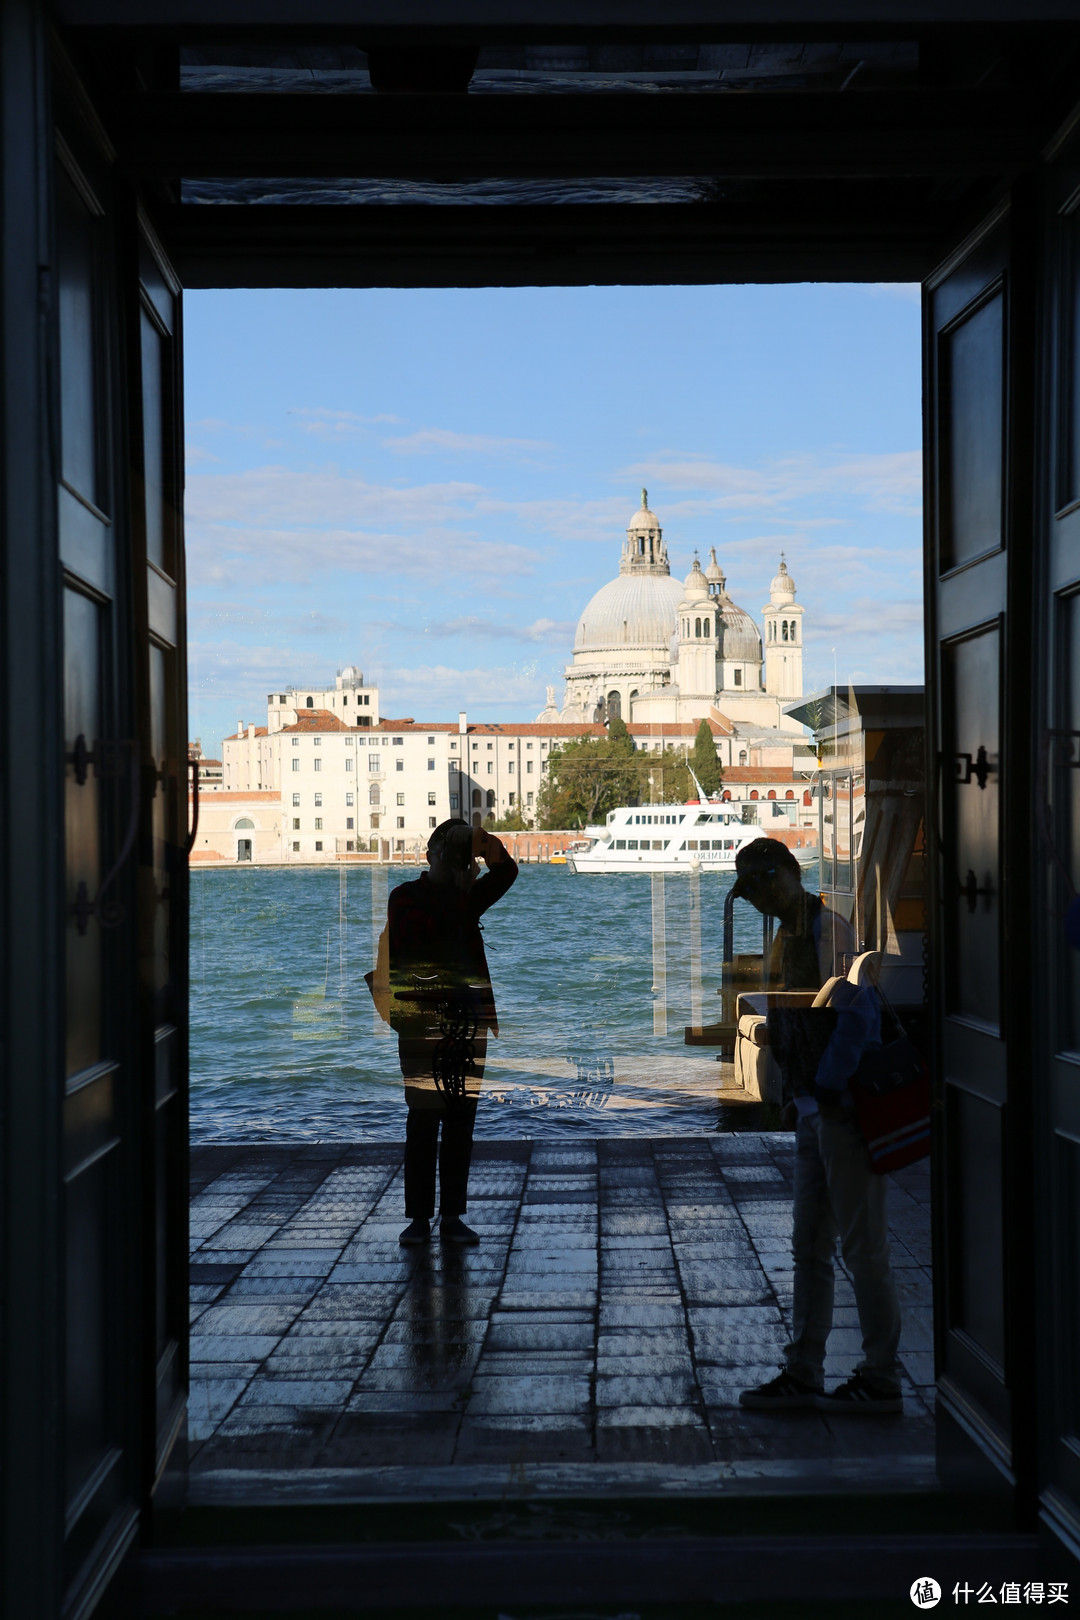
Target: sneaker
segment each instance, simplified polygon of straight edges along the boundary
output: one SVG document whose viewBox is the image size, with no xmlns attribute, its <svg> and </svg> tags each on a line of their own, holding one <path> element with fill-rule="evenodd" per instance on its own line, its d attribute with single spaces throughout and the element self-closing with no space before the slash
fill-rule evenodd
<svg viewBox="0 0 1080 1620">
<path fill-rule="evenodd" d="M 412 1220 L 399 1236 L 399 1244 L 405 1246 L 418 1246 L 427 1243 L 430 1239 L 431 1228 L 429 1220 L 419 1217 Z"/>
<path fill-rule="evenodd" d="M 820 1395 L 815 1388 L 804 1383 L 785 1368 L 781 1368 L 778 1376 L 760 1386 L 742 1391 L 739 1398 L 739 1405 L 746 1409 L 757 1410 L 777 1410 L 809 1409 L 814 1407 Z"/>
<path fill-rule="evenodd" d="M 886 1392 L 867 1382 L 861 1373 L 857 1372 L 831 1392 L 819 1394 L 814 1402 L 818 1410 L 846 1415 L 860 1416 L 903 1415 L 903 1399 L 899 1392 Z"/>
<path fill-rule="evenodd" d="M 460 1216 L 442 1216 L 440 1223 L 440 1235 L 443 1240 L 458 1244 L 475 1245 L 480 1242 L 479 1235 L 465 1224 Z"/>
</svg>

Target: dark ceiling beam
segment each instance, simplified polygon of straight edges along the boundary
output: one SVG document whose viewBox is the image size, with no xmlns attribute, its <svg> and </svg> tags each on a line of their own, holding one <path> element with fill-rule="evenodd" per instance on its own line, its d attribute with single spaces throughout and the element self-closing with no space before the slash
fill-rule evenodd
<svg viewBox="0 0 1080 1620">
<path fill-rule="evenodd" d="M 420 31 L 432 39 L 468 36 L 492 41 L 516 37 L 574 39 L 586 36 L 674 38 L 678 35 L 711 41 L 730 39 L 914 38 L 954 31 L 977 33 L 996 28 L 1034 32 L 1053 26 L 1076 28 L 1075 0 L 617 0 L 457 0 L 450 15 L 445 0 L 155 0 L 152 8 L 143 0 L 56 0 L 53 9 L 62 25 L 86 28 L 101 27 L 189 34 L 194 30 L 263 33 L 281 29 L 326 30 L 354 37 L 357 31 L 377 31 L 388 39 L 407 36 L 417 43 Z"/>
<path fill-rule="evenodd" d="M 122 161 L 132 174 L 154 177 L 210 176 L 404 178 L 716 175 L 734 178 L 870 177 L 907 175 L 972 176 L 999 173 L 1033 162 L 1046 132 L 1047 107 L 1033 98 L 979 92 L 895 92 L 860 96 L 835 93 L 685 96 L 367 96 L 151 94 L 123 103 L 108 121 Z"/>
<path fill-rule="evenodd" d="M 937 261 L 958 222 L 951 212 L 936 210 L 917 215 L 884 207 L 873 219 L 762 211 L 761 217 L 739 217 L 717 207 L 645 204 L 542 207 L 391 207 L 183 206 L 158 217 L 164 238 L 185 287 L 236 286 L 506 286 L 608 284 L 691 284 L 805 280 L 900 281 L 921 279 Z"/>
</svg>

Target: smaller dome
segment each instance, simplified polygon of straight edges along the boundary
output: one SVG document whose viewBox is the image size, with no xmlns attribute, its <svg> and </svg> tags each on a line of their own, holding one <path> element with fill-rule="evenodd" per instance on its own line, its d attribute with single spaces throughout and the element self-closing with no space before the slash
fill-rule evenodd
<svg viewBox="0 0 1080 1620">
<path fill-rule="evenodd" d="M 710 548 L 710 561 L 704 572 L 706 580 L 711 584 L 716 584 L 722 587 L 726 582 L 724 573 L 717 560 L 715 548 Z"/>
<path fill-rule="evenodd" d="M 747 612 L 729 600 L 725 604 L 721 613 L 719 630 L 721 655 L 724 659 L 760 663 L 762 656 L 760 633 L 754 621 Z"/>
<path fill-rule="evenodd" d="M 690 600 L 707 597 L 709 593 L 708 582 L 700 567 L 699 559 L 695 556 L 692 572 L 687 575 L 684 584 L 685 599 Z"/>
<path fill-rule="evenodd" d="M 628 532 L 650 531 L 659 530 L 659 524 L 655 514 L 647 506 L 647 491 L 644 487 L 641 492 L 641 506 L 634 514 L 628 526 Z"/>
<path fill-rule="evenodd" d="M 782 554 L 777 575 L 772 580 L 770 586 L 770 595 L 774 600 L 778 597 L 794 598 L 795 593 L 795 584 L 787 569 L 786 562 Z"/>
<path fill-rule="evenodd" d="M 355 677 L 357 673 L 355 666 L 347 666 L 342 669 L 341 674 L 343 679 L 351 679 Z"/>
</svg>

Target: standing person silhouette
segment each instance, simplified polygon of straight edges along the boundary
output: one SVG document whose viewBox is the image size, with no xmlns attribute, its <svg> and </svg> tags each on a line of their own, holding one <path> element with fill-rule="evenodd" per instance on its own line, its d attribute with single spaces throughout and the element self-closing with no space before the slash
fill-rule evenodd
<svg viewBox="0 0 1080 1620">
<path fill-rule="evenodd" d="M 408 1108 L 404 1172 L 407 1225 L 398 1241 L 409 1246 L 429 1241 L 438 1168 L 441 1237 L 449 1242 L 472 1244 L 480 1239 L 464 1222 L 476 1108 L 484 1067 L 488 1031 L 498 1035 L 496 1011 L 479 918 L 507 892 L 517 878 L 518 866 L 498 838 L 457 818 L 442 822 L 430 836 L 427 854 L 430 870 L 414 882 L 399 885 L 391 893 L 388 906 L 390 1021 L 399 1038 L 399 1055 Z M 477 856 L 489 869 L 480 877 Z"/>
<path fill-rule="evenodd" d="M 878 994 L 872 985 L 861 992 L 845 981 L 838 983 L 828 1005 L 837 1010 L 833 1032 L 809 1064 L 789 1034 L 799 1019 L 769 1014 L 769 1037 L 791 1090 L 797 1118 L 793 1218 L 793 1330 L 778 1377 L 740 1394 L 740 1405 L 751 1410 L 782 1411 L 809 1406 L 841 1415 L 900 1414 L 903 1410 L 897 1353 L 901 1328 L 900 1308 L 890 1262 L 885 1178 L 873 1173 L 848 1084 L 869 1041 L 881 1041 Z M 769 988 L 787 990 L 818 989 L 842 973 L 856 948 L 848 923 L 803 889 L 800 863 L 781 841 L 762 837 L 740 849 L 735 860 L 738 875 L 733 892 L 780 923 L 770 963 Z M 862 1337 L 863 1358 L 851 1377 L 829 1393 L 824 1392 L 824 1361 L 833 1320 L 836 1238 L 851 1276 Z"/>
</svg>

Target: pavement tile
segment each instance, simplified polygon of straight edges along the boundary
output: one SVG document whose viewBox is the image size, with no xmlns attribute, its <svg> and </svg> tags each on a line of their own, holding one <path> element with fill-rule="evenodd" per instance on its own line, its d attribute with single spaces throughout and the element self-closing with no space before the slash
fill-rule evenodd
<svg viewBox="0 0 1080 1620">
<path fill-rule="evenodd" d="M 475 1417 L 482 1414 L 526 1414 L 581 1412 L 587 1408 L 590 1400 L 590 1382 L 586 1376 L 552 1377 L 532 1375 L 520 1377 L 476 1377 L 469 1405 L 470 1416 Z"/>
<path fill-rule="evenodd" d="M 201 1362 L 227 1363 L 232 1362 L 262 1362 L 276 1347 L 281 1335 L 233 1334 L 197 1334 L 192 1334 L 191 1349 L 192 1358 Z"/>
<path fill-rule="evenodd" d="M 235 1304 L 231 1303 L 212 1305 L 203 1313 L 198 1330 L 199 1334 L 273 1334 L 285 1332 L 301 1309 L 297 1304 L 254 1302 Z"/>
<path fill-rule="evenodd" d="M 527 1353 L 547 1352 L 562 1353 L 592 1351 L 594 1331 L 592 1324 L 587 1322 L 567 1322 L 538 1323 L 534 1321 L 516 1322 L 501 1315 L 493 1318 L 485 1342 L 485 1355 L 495 1351 L 510 1353 Z"/>
<path fill-rule="evenodd" d="M 679 1428 L 698 1429 L 702 1423 L 702 1413 L 697 1403 L 680 1405 L 668 1404 L 623 1405 L 608 1407 L 597 1406 L 596 1423 L 598 1435 L 601 1428 L 646 1428 L 675 1429 Z"/>
<path fill-rule="evenodd" d="M 411 1417 L 419 1414 L 460 1413 L 464 1407 L 466 1399 L 463 1390 L 451 1388 L 437 1391 L 425 1390 L 375 1389 L 361 1385 L 354 1390 L 344 1405 L 347 1414 L 370 1414 L 399 1417 Z"/>
<path fill-rule="evenodd" d="M 668 1407 L 688 1406 L 695 1401 L 697 1393 L 692 1375 L 688 1372 L 659 1375 L 626 1375 L 619 1373 L 598 1376 L 596 1383 L 596 1408 L 659 1406 Z"/>
<path fill-rule="evenodd" d="M 337 1408 L 343 1406 L 353 1387 L 352 1379 L 300 1379 L 292 1377 L 277 1377 L 260 1374 L 253 1379 L 244 1393 L 237 1409 L 245 1411 L 252 1407 L 286 1406 L 298 1409 Z"/>
</svg>

